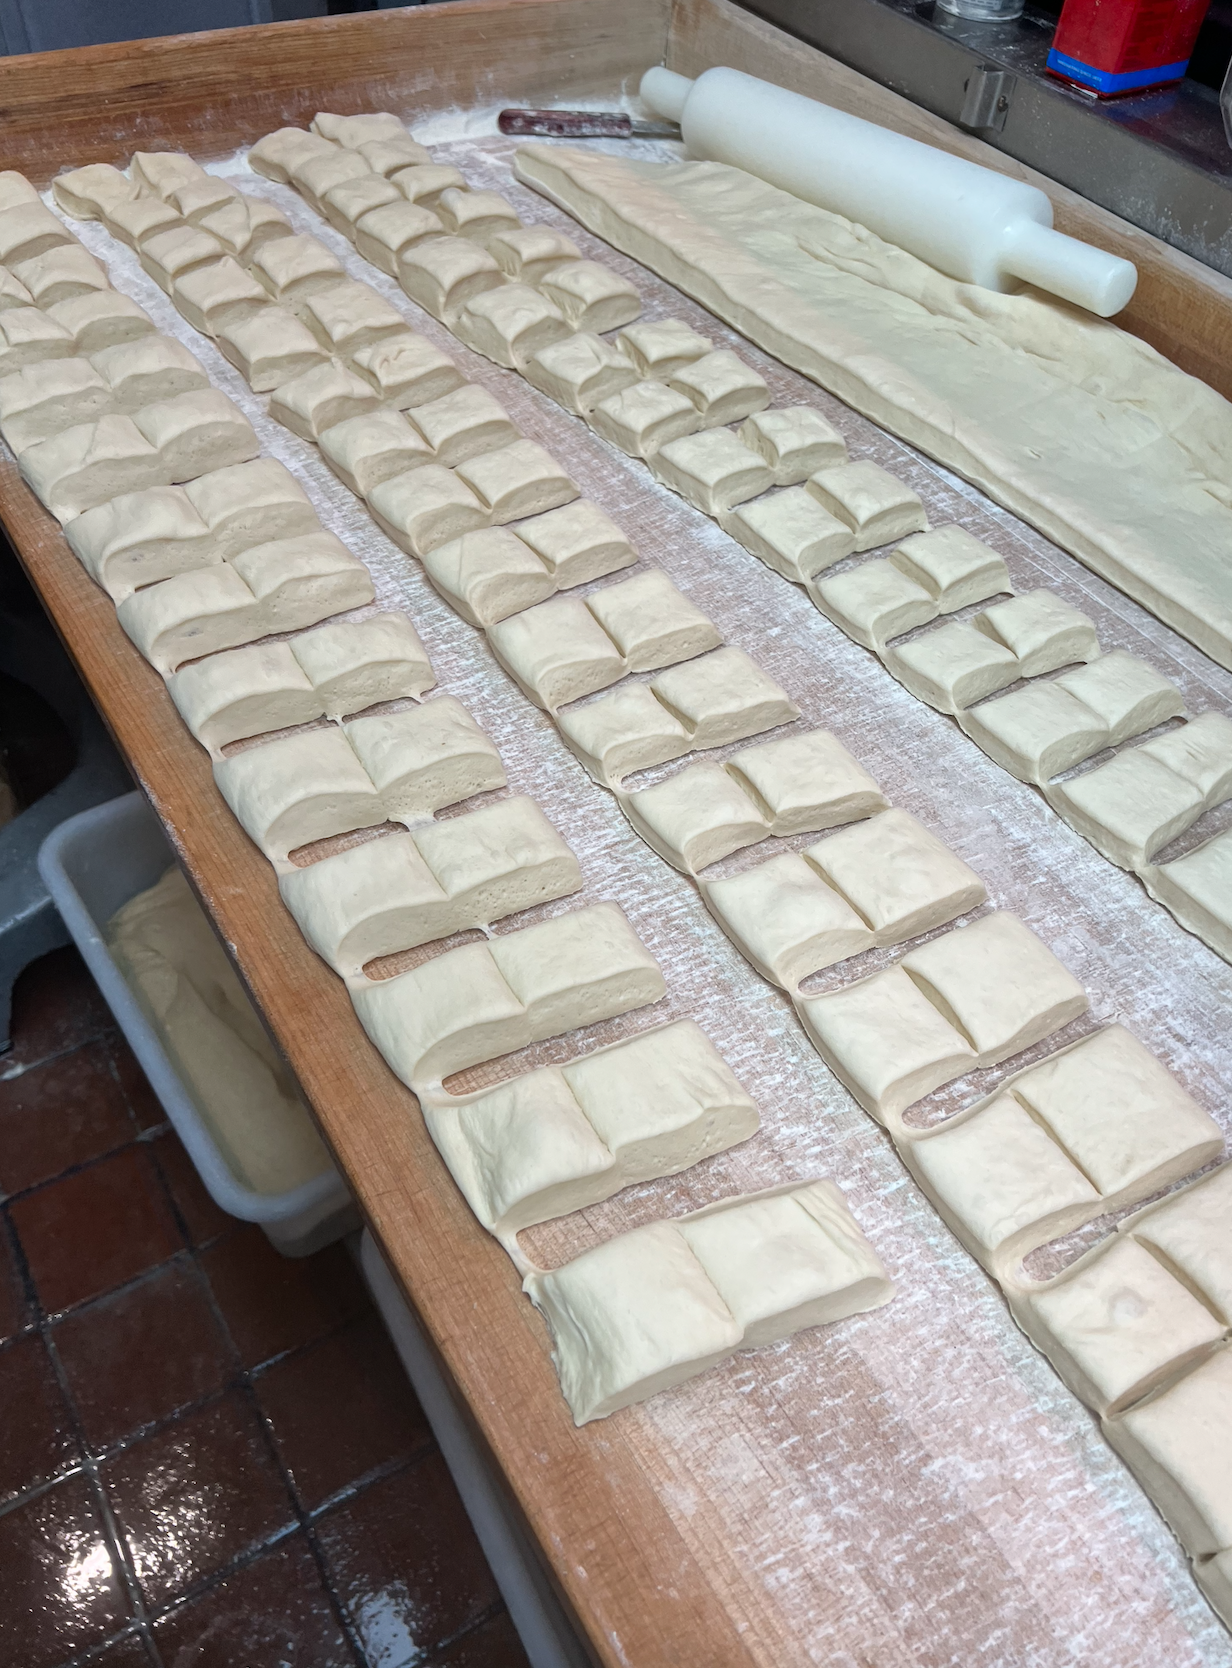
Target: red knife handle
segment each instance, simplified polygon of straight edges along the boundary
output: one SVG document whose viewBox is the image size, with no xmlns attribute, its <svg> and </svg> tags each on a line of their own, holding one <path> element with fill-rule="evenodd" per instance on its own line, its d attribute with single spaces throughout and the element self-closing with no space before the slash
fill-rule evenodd
<svg viewBox="0 0 1232 1668">
<path fill-rule="evenodd" d="M 505 109 L 498 116 L 499 131 L 506 135 L 560 137 L 564 138 L 605 137 L 628 138 L 632 128 L 631 117 L 621 112 L 592 112 L 588 111 Z"/>
</svg>

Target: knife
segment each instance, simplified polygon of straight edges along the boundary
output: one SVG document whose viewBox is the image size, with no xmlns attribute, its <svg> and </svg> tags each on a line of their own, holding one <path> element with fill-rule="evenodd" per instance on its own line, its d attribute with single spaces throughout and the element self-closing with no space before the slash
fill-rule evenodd
<svg viewBox="0 0 1232 1668">
<path fill-rule="evenodd" d="M 588 137 L 680 139 L 680 125 L 669 121 L 634 118 L 622 112 L 599 112 L 551 109 L 547 110 L 510 108 L 499 112 L 498 121 L 499 132 L 507 135 L 576 138 Z"/>
</svg>

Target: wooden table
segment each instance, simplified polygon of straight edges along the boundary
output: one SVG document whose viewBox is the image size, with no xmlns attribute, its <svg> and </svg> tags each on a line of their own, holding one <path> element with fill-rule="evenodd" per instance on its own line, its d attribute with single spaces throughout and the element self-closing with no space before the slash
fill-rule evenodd
<svg viewBox="0 0 1232 1668">
<path fill-rule="evenodd" d="M 619 1419 L 576 1432 L 564 1413 L 539 1318 L 518 1294 L 518 1280 L 504 1252 L 478 1228 L 444 1174 L 412 1101 L 363 1038 L 343 987 L 307 948 L 279 899 L 272 870 L 245 837 L 212 785 L 207 756 L 189 741 L 155 673 L 137 657 L 118 626 L 113 606 L 71 557 L 59 528 L 0 460 L 0 516 L 108 725 L 158 814 L 313 1107 L 321 1128 L 426 1333 L 434 1341 L 600 1661 L 646 1668 L 726 1668 L 756 1660 L 714 1574 L 704 1570 L 624 1439 Z M 713 63 L 731 63 L 1013 173 L 1033 177 L 981 144 L 720 0 L 457 0 L 453 3 L 5 60 L 0 165 L 20 169 L 41 185 L 66 162 L 125 161 L 134 149 L 185 149 L 201 159 L 224 154 L 284 123 L 307 124 L 315 110 L 395 109 L 411 120 L 458 104 L 559 102 L 570 97 L 613 97 L 653 61 L 693 74 Z M 1232 391 L 1232 283 L 1046 181 L 1062 228 L 1137 260 L 1143 281 L 1124 323 L 1224 391 Z"/>
</svg>

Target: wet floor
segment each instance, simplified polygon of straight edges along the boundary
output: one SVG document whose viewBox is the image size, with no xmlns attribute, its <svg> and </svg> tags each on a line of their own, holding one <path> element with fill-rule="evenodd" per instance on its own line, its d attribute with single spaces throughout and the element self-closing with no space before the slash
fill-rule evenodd
<svg viewBox="0 0 1232 1668">
<path fill-rule="evenodd" d="M 32 965 L 16 988 L 13 1050 L 0 1061 L 0 1661 L 18 1668 L 379 1668 L 524 1668 L 526 1660 L 429 1428 L 347 1252 L 337 1245 L 301 1261 L 279 1257 L 259 1230 L 228 1218 L 210 1201 L 75 951 L 61 950 Z"/>
</svg>

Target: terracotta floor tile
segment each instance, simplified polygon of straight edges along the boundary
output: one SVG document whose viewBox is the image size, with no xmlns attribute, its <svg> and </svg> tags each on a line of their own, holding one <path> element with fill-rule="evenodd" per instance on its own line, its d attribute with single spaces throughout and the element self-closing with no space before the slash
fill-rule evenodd
<svg viewBox="0 0 1232 1668">
<path fill-rule="evenodd" d="M 116 1029 L 114 1020 L 75 946 L 66 946 L 38 959 L 21 973 L 14 988 L 12 1026 L 13 1048 L 0 1059 L 0 1078 L 9 1078 L 17 1072 Z"/>
<path fill-rule="evenodd" d="M 383 1668 L 405 1668 L 482 1615 L 497 1600 L 497 1589 L 443 1460 L 435 1453 L 406 1471 L 370 1486 L 353 1499 L 323 1514 L 316 1530 L 330 1570 L 332 1583 L 371 1659 Z"/>
<path fill-rule="evenodd" d="M 141 1129 L 151 1129 L 167 1122 L 167 1115 L 145 1076 L 144 1072 L 124 1037 L 117 1035 L 107 1040 L 117 1078 L 126 1097 L 130 1111 Z"/>
<path fill-rule="evenodd" d="M 10 1232 L 6 1223 L 0 1218 L 0 1343 L 20 1332 L 31 1321 L 30 1308 L 25 1293 L 22 1278 Z"/>
<path fill-rule="evenodd" d="M 69 1413 L 41 1336 L 34 1332 L 0 1350 L 0 1500 L 10 1499 L 48 1480 L 78 1460 L 79 1452 Z"/>
<path fill-rule="evenodd" d="M 153 1140 L 151 1149 L 188 1230 L 191 1243 L 198 1246 L 205 1244 L 236 1226 L 236 1219 L 219 1208 L 206 1189 L 178 1135 L 172 1131 Z"/>
<path fill-rule="evenodd" d="M 285 1350 L 305 1344 L 371 1308 L 371 1304 L 356 1268 L 345 1249 L 338 1243 L 303 1259 L 282 1258 L 256 1226 L 243 1226 L 203 1252 L 201 1259 L 245 1365 L 252 1367 Z"/>
<path fill-rule="evenodd" d="M 516 1630 L 507 1612 L 502 1611 L 498 1616 L 467 1634 L 436 1660 L 433 1668 L 529 1668 L 529 1663 Z"/>
<path fill-rule="evenodd" d="M 148 1152 L 135 1145 L 32 1193 L 10 1206 L 10 1216 L 23 1245 L 40 1300 L 48 1312 L 58 1311 L 111 1289 L 182 1249 L 182 1240 Z"/>
<path fill-rule="evenodd" d="M 102 1463 L 101 1474 L 145 1597 L 154 1605 L 184 1592 L 245 1550 L 293 1521 L 293 1509 L 281 1477 L 267 1450 L 255 1415 L 240 1395 L 232 1392 L 220 1401 L 185 1417 Z"/>
<path fill-rule="evenodd" d="M 130 1612 L 88 1480 L 78 1475 L 62 1482 L 0 1518 L 0 1631 L 6 1661 L 22 1668 L 52 1668 L 73 1652 L 105 1639 L 128 1619 Z"/>
<path fill-rule="evenodd" d="M 354 1668 L 355 1659 L 322 1583 L 316 1563 L 302 1534 L 296 1534 L 201 1596 L 170 1612 L 154 1625 L 154 1637 L 166 1665 L 192 1664 L 194 1668 Z"/>
<path fill-rule="evenodd" d="M 303 1351 L 274 1364 L 255 1381 L 258 1398 L 271 1421 L 282 1458 L 292 1474 L 302 1501 L 310 1510 L 378 1466 L 408 1456 L 431 1441 L 430 1428 L 378 1316 L 373 1314 Z"/>
<path fill-rule="evenodd" d="M 0 1080 L 0 1193 L 12 1194 L 56 1177 L 72 1166 L 84 1163 L 132 1140 L 137 1133 L 125 1096 L 111 1069 L 110 1051 L 105 1040 L 96 1040 L 8 1080 Z"/>
<path fill-rule="evenodd" d="M 229 1340 L 218 1323 L 202 1278 L 188 1263 L 175 1262 L 128 1286 L 78 1309 L 56 1324 L 53 1335 L 88 1441 L 94 1449 L 103 1448 L 149 1422 L 223 1387 L 235 1368 Z"/>
</svg>

